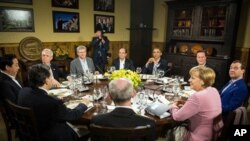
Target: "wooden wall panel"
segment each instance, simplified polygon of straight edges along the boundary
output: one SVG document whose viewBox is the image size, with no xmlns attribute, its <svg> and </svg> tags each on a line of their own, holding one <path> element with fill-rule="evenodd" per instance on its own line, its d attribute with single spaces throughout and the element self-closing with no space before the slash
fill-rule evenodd
<svg viewBox="0 0 250 141">
<path fill-rule="evenodd" d="M 248 48 L 236 48 L 235 53 L 235 59 L 241 60 L 246 66 L 246 70 L 244 78 L 247 82 L 250 87 L 250 69 L 249 71 L 250 67 L 250 55 L 249 57 L 250 53 L 250 47 Z"/>
</svg>

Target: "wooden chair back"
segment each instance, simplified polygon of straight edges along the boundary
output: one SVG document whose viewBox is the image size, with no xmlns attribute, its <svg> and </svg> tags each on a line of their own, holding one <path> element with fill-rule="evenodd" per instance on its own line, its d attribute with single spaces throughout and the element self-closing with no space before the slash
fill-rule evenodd
<svg viewBox="0 0 250 141">
<path fill-rule="evenodd" d="M 29 108 L 25 107 L 19 106 L 8 100 L 5 101 L 9 104 L 8 105 L 12 111 L 14 115 L 14 117 L 16 129 L 18 133 L 19 139 L 22 141 L 39 141 L 40 139 L 36 122 L 36 119 L 33 110 Z"/>
<path fill-rule="evenodd" d="M 244 101 L 242 105 L 243 106 L 247 109 L 249 105 L 249 102 L 250 98 L 249 100 L 250 96 L 250 86 L 248 86 L 248 95 L 246 99 Z"/>
<path fill-rule="evenodd" d="M 151 141 L 152 139 L 150 129 L 150 125 L 135 127 L 137 128 L 123 128 L 109 127 L 105 127 L 92 124 L 90 126 L 91 141 L 136 141 Z"/>
<path fill-rule="evenodd" d="M 225 141 L 229 140 L 229 136 L 231 132 L 230 131 L 231 126 L 234 125 L 240 125 L 247 124 L 247 118 L 246 111 L 245 107 L 239 107 L 235 110 L 230 112 L 225 116 L 223 116 L 223 121 L 224 125 L 222 129 L 220 134 L 216 140 L 212 140 L 215 141 Z"/>
<path fill-rule="evenodd" d="M 213 123 L 213 132 L 212 141 L 217 141 L 218 137 L 220 136 L 224 125 L 223 121 L 222 116 L 220 113 L 218 116 L 214 118 Z"/>
<path fill-rule="evenodd" d="M 11 119 L 10 112 L 11 111 L 7 109 L 6 104 L 1 102 L 0 105 L 0 109 L 1 115 L 3 119 L 6 129 L 8 141 L 12 141 L 12 137 L 11 130 L 15 130 L 15 125 L 14 127 L 13 119 Z"/>
</svg>

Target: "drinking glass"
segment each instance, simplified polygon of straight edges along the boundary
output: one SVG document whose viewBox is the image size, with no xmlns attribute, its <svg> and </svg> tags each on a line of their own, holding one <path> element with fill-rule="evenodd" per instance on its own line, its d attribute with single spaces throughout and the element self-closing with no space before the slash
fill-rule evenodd
<svg viewBox="0 0 250 141">
<path fill-rule="evenodd" d="M 136 71 L 139 75 L 142 71 L 142 68 L 141 67 L 137 67 L 136 70 Z"/>
<path fill-rule="evenodd" d="M 110 71 L 109 69 L 110 73 L 111 73 L 115 71 L 116 70 L 115 66 L 110 66 Z"/>
<path fill-rule="evenodd" d="M 161 69 L 158 69 L 158 72 L 157 70 L 159 77 L 163 77 L 165 73 L 165 71 Z"/>
<path fill-rule="evenodd" d="M 184 76 L 179 76 L 179 81 L 181 84 L 184 83 Z"/>
<path fill-rule="evenodd" d="M 178 99 L 179 94 L 181 90 L 180 91 L 180 87 L 178 83 L 177 83 L 173 85 L 172 90 L 174 94 L 175 99 Z"/>
</svg>

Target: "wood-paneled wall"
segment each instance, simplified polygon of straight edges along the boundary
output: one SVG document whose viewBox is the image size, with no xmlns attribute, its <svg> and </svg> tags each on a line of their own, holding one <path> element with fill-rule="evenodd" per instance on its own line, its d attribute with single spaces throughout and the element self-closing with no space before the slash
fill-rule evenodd
<svg viewBox="0 0 250 141">
<path fill-rule="evenodd" d="M 250 67 L 250 55 L 249 57 L 250 53 L 250 48 L 236 48 L 235 57 L 234 55 L 235 59 L 241 60 L 241 61 L 246 67 L 245 71 L 246 70 L 244 77 L 244 78 L 250 87 L 250 69 L 249 71 Z"/>
<path fill-rule="evenodd" d="M 43 48 L 49 48 L 53 50 L 54 50 L 58 47 L 59 47 L 64 50 L 65 50 L 69 53 L 69 57 L 74 58 L 76 57 L 75 50 L 75 48 L 79 45 L 83 45 L 87 47 L 88 49 L 88 56 L 92 56 L 92 52 L 93 50 L 91 47 L 91 43 L 89 42 L 42 42 L 43 46 Z M 123 47 L 127 49 L 128 51 L 128 57 L 129 55 L 129 42 L 127 41 L 111 41 L 110 44 L 109 53 L 111 54 L 111 58 L 109 60 L 109 64 L 111 64 L 113 59 L 115 59 L 117 56 L 118 58 L 118 52 L 119 48 Z M 24 59 L 21 55 L 19 51 L 19 43 L 7 43 L 3 44 L 0 44 L 0 48 L 4 51 L 4 54 L 16 54 L 17 57 L 21 59 Z"/>
</svg>

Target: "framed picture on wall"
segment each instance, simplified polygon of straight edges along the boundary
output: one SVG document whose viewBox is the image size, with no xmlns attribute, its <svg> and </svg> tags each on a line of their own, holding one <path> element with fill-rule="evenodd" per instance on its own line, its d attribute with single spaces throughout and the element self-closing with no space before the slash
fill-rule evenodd
<svg viewBox="0 0 250 141">
<path fill-rule="evenodd" d="M 32 9 L 24 8 L 4 7 L 0 7 L 0 32 L 34 32 L 34 20 L 33 11 Z"/>
<path fill-rule="evenodd" d="M 79 13 L 71 12 L 54 11 L 53 12 L 53 28 L 54 32 L 80 32 Z"/>
<path fill-rule="evenodd" d="M 32 4 L 32 0 L 0 0 L 0 2 L 4 2 L 13 3 L 28 4 Z"/>
<path fill-rule="evenodd" d="M 114 0 L 94 0 L 94 11 L 98 11 L 109 12 L 114 12 L 114 8 L 115 4 L 114 6 Z"/>
<path fill-rule="evenodd" d="M 96 30 L 101 30 L 105 33 L 114 33 L 115 25 L 115 21 L 114 16 L 106 15 L 101 15 L 95 14 L 94 17 L 94 32 L 98 31 Z"/>
<path fill-rule="evenodd" d="M 79 0 L 52 0 L 52 6 L 55 7 L 72 8 L 77 9 L 79 8 Z"/>
</svg>

